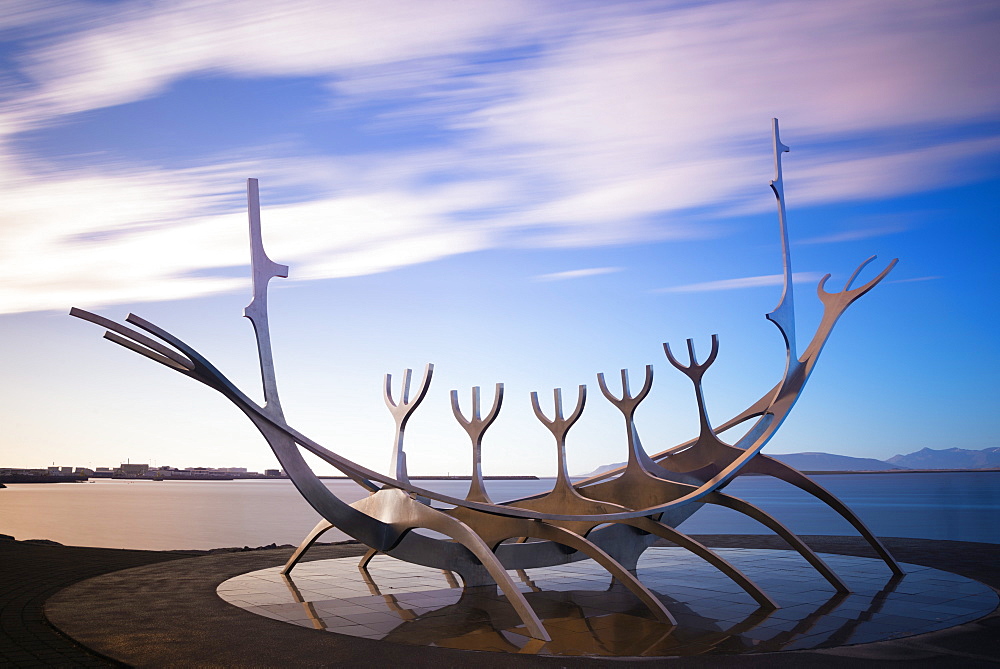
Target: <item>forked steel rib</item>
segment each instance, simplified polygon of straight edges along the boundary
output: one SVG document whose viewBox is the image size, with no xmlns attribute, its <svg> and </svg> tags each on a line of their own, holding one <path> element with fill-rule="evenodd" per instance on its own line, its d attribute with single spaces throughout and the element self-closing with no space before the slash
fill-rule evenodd
<svg viewBox="0 0 1000 669">
<path fill-rule="evenodd" d="M 472 390 L 472 411 L 471 418 L 466 419 L 459 405 L 458 394 L 456 390 L 452 390 L 450 395 L 453 413 L 456 419 L 470 437 L 472 450 L 472 470 L 470 488 L 465 500 L 487 503 L 493 503 L 486 490 L 482 472 L 481 459 L 482 440 L 486 431 L 497 418 L 502 403 L 504 387 L 502 383 L 496 383 L 493 403 L 485 418 L 481 417 L 480 386 L 475 386 Z"/>
<path fill-rule="evenodd" d="M 562 394 L 561 387 L 553 390 L 554 404 L 554 418 L 549 419 L 540 407 L 537 392 L 531 392 L 531 400 L 533 411 L 540 422 L 548 429 L 555 439 L 557 451 L 557 476 L 555 487 L 560 489 L 571 488 L 566 460 L 565 445 L 566 436 L 569 430 L 580 418 L 586 402 L 586 385 L 580 385 L 578 391 L 578 398 L 576 406 L 568 418 L 563 416 Z"/>
<path fill-rule="evenodd" d="M 611 403 L 622 413 L 624 417 L 629 447 L 627 469 L 640 468 L 647 471 L 662 469 L 651 460 L 643 448 L 634 423 L 634 418 L 637 407 L 647 396 L 651 390 L 653 379 L 653 365 L 646 365 L 643 384 L 639 392 L 635 396 L 631 394 L 627 369 L 621 369 L 622 393 L 622 398 L 616 397 L 609 389 L 603 373 L 597 373 L 598 383 L 603 395 Z"/>
<path fill-rule="evenodd" d="M 434 365 L 429 362 L 426 366 L 418 391 L 412 401 L 409 396 L 412 370 L 408 368 L 404 372 L 400 397 L 398 402 L 393 400 L 392 393 L 392 379 L 391 374 L 386 373 L 384 383 L 384 401 L 394 418 L 396 427 L 394 445 L 390 466 L 390 470 L 396 479 L 409 485 L 406 457 L 403 447 L 404 433 L 406 424 L 413 413 L 426 396 L 433 375 Z"/>
</svg>

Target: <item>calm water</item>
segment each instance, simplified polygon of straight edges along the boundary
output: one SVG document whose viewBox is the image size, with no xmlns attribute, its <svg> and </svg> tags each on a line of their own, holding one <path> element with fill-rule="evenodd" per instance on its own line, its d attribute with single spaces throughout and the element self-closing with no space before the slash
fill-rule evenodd
<svg viewBox="0 0 1000 669">
<path fill-rule="evenodd" d="M 204 549 L 232 546 L 298 543 L 319 518 L 287 480 L 203 482 L 179 481 L 117 481 L 98 479 L 87 483 L 11 485 L 0 491 L 0 532 L 21 539 L 50 539 L 69 545 L 146 549 Z M 814 478 L 849 505 L 878 535 L 1000 543 L 1000 472 L 839 475 L 819 475 Z M 729 485 L 727 492 L 760 506 L 800 534 L 854 535 L 853 529 L 824 505 L 784 483 L 765 477 L 744 477 Z M 768 530 L 749 519 L 726 509 L 705 507 L 680 527 L 688 533 L 768 534 Z M 507 499 L 547 490 L 552 480 L 532 481 L 489 481 L 488 486 L 493 499 Z M 426 487 L 463 498 L 469 483 L 457 481 L 423 481 Z M 361 498 L 363 491 L 348 481 L 330 480 L 325 483 L 347 502 Z M 347 538 L 334 530 L 325 535 L 328 541 Z"/>
</svg>

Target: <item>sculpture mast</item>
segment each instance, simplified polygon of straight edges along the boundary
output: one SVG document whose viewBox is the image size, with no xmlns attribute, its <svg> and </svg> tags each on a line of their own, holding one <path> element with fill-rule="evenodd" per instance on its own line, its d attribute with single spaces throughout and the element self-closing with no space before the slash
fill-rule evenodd
<svg viewBox="0 0 1000 669">
<path fill-rule="evenodd" d="M 283 413 L 278 396 L 269 329 L 267 306 L 267 293 L 269 280 L 275 277 L 288 278 L 288 266 L 275 263 L 267 256 L 263 246 L 261 231 L 258 180 L 250 177 L 247 181 L 247 193 L 250 234 L 253 296 L 251 302 L 244 310 L 244 316 L 252 322 L 256 334 L 265 402 L 264 411 L 275 417 L 283 419 Z"/>
<path fill-rule="evenodd" d="M 775 178 L 769 182 L 777 200 L 778 216 L 782 244 L 783 266 L 783 290 L 779 303 L 766 317 L 778 326 L 786 341 L 788 356 L 786 367 L 786 378 L 798 364 L 798 358 L 795 335 L 795 320 L 791 262 L 785 208 L 781 159 L 781 153 L 791 150 L 779 140 L 778 118 L 772 118 L 772 132 L 775 167 Z"/>
</svg>

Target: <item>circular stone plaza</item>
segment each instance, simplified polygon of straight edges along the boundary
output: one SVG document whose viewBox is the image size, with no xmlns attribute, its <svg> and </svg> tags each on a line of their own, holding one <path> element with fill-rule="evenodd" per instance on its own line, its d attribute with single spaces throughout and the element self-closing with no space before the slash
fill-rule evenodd
<svg viewBox="0 0 1000 669">
<path fill-rule="evenodd" d="M 686 552 L 663 544 L 648 550 L 639 563 L 638 574 L 678 620 L 673 628 L 654 619 L 643 603 L 590 561 L 511 572 L 553 639 L 545 643 L 530 637 L 505 597 L 495 587 L 463 588 L 455 575 L 377 555 L 364 572 L 357 567 L 365 548 L 357 544 L 316 546 L 288 578 L 279 572 L 291 549 L 201 554 L 83 548 L 0 540 L 0 565 L 5 585 L 0 600 L 0 666 L 478 666 L 627 666 L 652 663 L 681 667 L 876 667 L 986 667 L 1000 663 L 998 545 L 892 538 L 885 542 L 904 566 L 905 576 L 894 576 L 861 539 L 850 537 L 806 537 L 808 542 L 843 578 L 852 592 L 837 593 L 776 537 L 709 535 L 699 537 L 767 590 L 781 608 L 765 610 L 726 578 Z"/>
</svg>

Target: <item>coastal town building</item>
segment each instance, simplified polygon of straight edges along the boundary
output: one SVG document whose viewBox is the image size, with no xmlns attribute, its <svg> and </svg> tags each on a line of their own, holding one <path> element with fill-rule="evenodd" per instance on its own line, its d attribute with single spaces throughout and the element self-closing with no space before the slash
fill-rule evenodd
<svg viewBox="0 0 1000 669">
<path fill-rule="evenodd" d="M 93 478 L 168 480 L 229 480 L 240 479 L 285 478 L 285 473 L 280 469 L 266 469 L 263 474 L 243 467 L 225 467 L 221 468 L 191 467 L 180 469 L 165 465 L 157 467 L 144 463 L 123 463 L 116 467 L 98 467 L 94 468 L 63 466 L 51 466 L 39 468 L 0 468 L 0 483 L 83 481 Z"/>
</svg>

